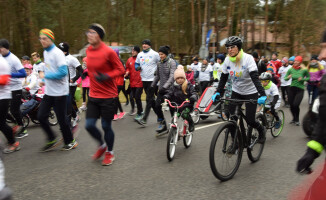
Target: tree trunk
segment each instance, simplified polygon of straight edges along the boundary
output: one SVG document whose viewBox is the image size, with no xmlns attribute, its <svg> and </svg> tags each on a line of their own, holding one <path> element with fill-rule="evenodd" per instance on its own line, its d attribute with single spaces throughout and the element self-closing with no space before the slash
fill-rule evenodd
<svg viewBox="0 0 326 200">
<path fill-rule="evenodd" d="M 179 20 L 178 5 L 178 0 L 175 0 L 176 17 L 176 38 L 175 36 L 176 42 L 175 40 L 176 48 L 176 58 L 180 57 L 179 56 L 179 32 L 180 34 L 179 27 L 179 22 L 178 24 Z"/>
<path fill-rule="evenodd" d="M 198 28 L 199 32 L 198 30 L 199 41 L 201 41 L 201 36 L 202 30 L 201 32 L 202 27 L 201 16 L 201 7 L 200 2 L 202 1 L 198 0 L 197 0 L 197 4 L 198 8 L 197 7 L 198 13 Z"/>
<path fill-rule="evenodd" d="M 244 24 L 244 45 L 243 49 L 246 50 L 247 50 L 247 46 L 248 42 L 247 43 L 248 39 L 247 37 L 248 33 L 247 35 L 248 30 L 248 26 L 247 22 L 248 18 L 248 0 L 246 0 L 245 3 L 245 13 L 244 17 L 245 15 Z"/>
<path fill-rule="evenodd" d="M 194 4 L 194 0 L 191 0 L 191 13 L 192 29 L 192 50 L 191 54 L 193 54 L 196 47 L 195 32 L 196 34 L 195 27 L 195 17 Z"/>
<path fill-rule="evenodd" d="M 274 20 L 273 33 L 273 51 L 276 52 L 277 46 L 276 48 L 277 43 L 276 45 L 277 41 L 276 42 L 277 38 L 277 24 L 279 16 L 280 10 L 280 5 L 282 2 L 280 1 L 277 3 L 275 16 Z"/>
<path fill-rule="evenodd" d="M 268 0 L 265 0 L 265 19 L 264 34 L 264 54 L 266 57 L 267 43 L 267 35 L 268 19 Z"/>
<path fill-rule="evenodd" d="M 151 4 L 150 17 L 150 35 L 152 38 L 153 30 L 153 25 L 152 27 L 153 23 L 153 12 L 154 4 L 154 0 L 151 0 Z"/>
<path fill-rule="evenodd" d="M 218 17 L 217 6 L 217 1 L 214 1 L 215 18 L 215 24 L 216 40 L 216 51 L 219 51 L 220 50 L 219 35 L 219 30 L 218 19 L 217 21 Z"/>
</svg>

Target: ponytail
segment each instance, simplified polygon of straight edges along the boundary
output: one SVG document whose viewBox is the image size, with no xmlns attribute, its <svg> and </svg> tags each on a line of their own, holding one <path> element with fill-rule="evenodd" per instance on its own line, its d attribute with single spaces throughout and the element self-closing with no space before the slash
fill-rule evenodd
<svg viewBox="0 0 326 200">
<path fill-rule="evenodd" d="M 186 78 L 184 82 L 182 85 L 182 90 L 185 95 L 187 95 L 187 88 L 188 82 Z"/>
</svg>

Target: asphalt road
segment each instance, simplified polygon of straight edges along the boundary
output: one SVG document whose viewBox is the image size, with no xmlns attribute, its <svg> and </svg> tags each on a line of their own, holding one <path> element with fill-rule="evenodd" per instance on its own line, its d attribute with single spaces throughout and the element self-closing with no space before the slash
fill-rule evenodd
<svg viewBox="0 0 326 200">
<path fill-rule="evenodd" d="M 185 149 L 181 141 L 177 147 L 176 156 L 172 162 L 168 162 L 166 155 L 166 145 L 167 137 L 156 138 L 154 134 L 157 126 L 155 113 L 151 112 L 147 128 L 141 127 L 133 121 L 133 117 L 126 115 L 124 119 L 113 122 L 115 134 L 115 145 L 114 150 L 116 159 L 112 166 L 101 166 L 101 160 L 93 162 L 90 157 L 96 150 L 96 143 L 84 128 L 84 112 L 80 124 L 80 133 L 77 139 L 79 145 L 76 149 L 69 151 L 60 151 L 59 147 L 53 151 L 44 153 L 38 152 L 45 142 L 45 135 L 39 126 L 31 125 L 28 129 L 29 136 L 20 140 L 22 147 L 20 151 L 5 156 L 6 184 L 14 190 L 14 199 L 45 199 L 49 200 L 68 199 L 90 199 L 94 200 L 107 199 L 239 199 L 259 199 L 270 200 L 286 199 L 290 191 L 302 181 L 305 177 L 299 175 L 294 171 L 296 162 L 303 154 L 306 149 L 305 145 L 308 140 L 302 130 L 301 126 L 297 127 L 289 124 L 291 114 L 288 108 L 281 108 L 285 111 L 286 119 L 285 126 L 282 133 L 278 138 L 274 138 L 268 133 L 264 152 L 259 162 L 252 164 L 244 153 L 240 167 L 233 179 L 226 182 L 221 182 L 214 177 L 209 166 L 209 148 L 211 139 L 218 125 L 202 128 L 195 132 L 190 149 Z M 216 118 L 212 117 L 202 121 L 196 127 L 201 127 L 219 122 Z M 301 119 L 308 109 L 306 97 L 301 106 Z M 56 125 L 55 129 L 59 134 L 59 129 Z M 127 112 L 129 107 L 124 107 Z M 167 117 L 169 112 L 164 112 Z M 324 159 L 318 159 L 318 163 Z"/>
</svg>

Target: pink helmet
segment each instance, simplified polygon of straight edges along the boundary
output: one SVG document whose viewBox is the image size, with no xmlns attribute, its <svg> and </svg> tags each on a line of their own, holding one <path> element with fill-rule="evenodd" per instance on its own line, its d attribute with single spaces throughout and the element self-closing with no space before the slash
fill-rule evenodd
<svg viewBox="0 0 326 200">
<path fill-rule="evenodd" d="M 26 64 L 25 63 L 24 68 L 29 69 L 33 69 L 33 66 L 30 64 Z"/>
</svg>

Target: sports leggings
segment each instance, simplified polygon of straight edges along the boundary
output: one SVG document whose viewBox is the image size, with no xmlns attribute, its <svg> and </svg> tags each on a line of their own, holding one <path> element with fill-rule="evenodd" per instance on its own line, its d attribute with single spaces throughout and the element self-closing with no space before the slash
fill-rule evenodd
<svg viewBox="0 0 326 200">
<path fill-rule="evenodd" d="M 290 109 L 293 116 L 293 121 L 298 122 L 299 122 L 300 106 L 302 100 L 304 95 L 304 89 L 299 88 L 294 86 L 291 86 L 289 92 L 289 99 Z"/>
<path fill-rule="evenodd" d="M 285 103 L 288 103 L 288 98 L 290 87 L 291 86 L 281 86 L 282 97 Z"/>
<path fill-rule="evenodd" d="M 135 106 L 135 102 L 136 102 L 137 108 L 137 114 L 140 115 L 143 111 L 141 99 L 142 91 L 143 93 L 143 88 L 141 87 L 131 87 L 130 96 L 130 101 L 131 107 L 133 110 Z"/>
<path fill-rule="evenodd" d="M 9 144 L 14 144 L 15 142 L 15 137 L 13 135 L 12 128 L 6 124 L 6 118 L 8 114 L 10 99 L 1 99 L 0 102 L 0 130 L 5 136 L 8 141 Z"/>
<path fill-rule="evenodd" d="M 119 108 L 120 112 L 124 112 L 123 111 L 119 98 L 119 95 L 116 99 L 117 103 L 117 107 L 116 114 L 117 114 Z M 118 92 L 118 96 L 121 90 L 122 92 L 124 87 L 124 86 L 123 85 L 121 86 L 117 86 Z"/>
<path fill-rule="evenodd" d="M 113 149 L 114 140 L 115 136 L 113 131 L 112 128 L 112 120 L 108 120 L 103 118 L 101 118 L 102 129 L 104 130 L 104 140 L 108 147 L 108 151 L 112 151 Z M 86 121 L 86 128 L 93 138 L 97 140 L 98 141 L 100 146 L 104 144 L 104 143 L 101 132 L 100 132 L 96 126 L 96 123 L 97 119 L 95 118 L 87 118 Z"/>
<path fill-rule="evenodd" d="M 10 111 L 15 120 L 18 125 L 23 126 L 22 117 L 20 109 L 22 94 L 22 90 L 14 90 L 16 91 L 12 91 L 12 97 L 10 107 Z"/>
<path fill-rule="evenodd" d="M 89 97 L 89 87 L 83 87 L 83 95 L 82 93 L 83 102 L 86 102 L 86 94 L 87 96 L 87 100 Z"/>
</svg>

